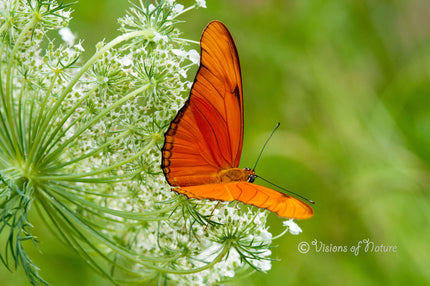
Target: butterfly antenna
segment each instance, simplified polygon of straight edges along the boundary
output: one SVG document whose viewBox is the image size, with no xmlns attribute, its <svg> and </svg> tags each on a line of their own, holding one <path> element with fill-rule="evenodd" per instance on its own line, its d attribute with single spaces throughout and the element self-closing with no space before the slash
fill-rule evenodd
<svg viewBox="0 0 430 286">
<path fill-rule="evenodd" d="M 257 177 L 270 184 L 284 191 L 289 193 L 302 199 L 307 201 L 308 202 L 312 204 L 315 204 L 315 202 L 302 196 L 298 194 L 288 190 L 267 180 L 261 177 L 262 176 L 257 176 Z"/>
<path fill-rule="evenodd" d="M 253 169 L 251 170 L 255 171 L 257 164 L 268 142 L 271 138 L 274 133 L 280 125 L 279 121 L 276 126 L 267 139 L 262 148 L 257 159 Z"/>
</svg>

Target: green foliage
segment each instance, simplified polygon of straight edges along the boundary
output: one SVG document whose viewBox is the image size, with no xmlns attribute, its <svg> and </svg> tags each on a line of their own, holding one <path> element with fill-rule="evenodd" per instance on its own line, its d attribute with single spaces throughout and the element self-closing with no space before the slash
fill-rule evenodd
<svg viewBox="0 0 430 286">
<path fill-rule="evenodd" d="M 215 17 L 228 25 L 236 39 L 244 76 L 245 120 L 245 141 L 243 161 L 253 162 L 264 139 L 276 122 L 281 121 L 280 131 L 275 134 L 258 166 L 259 174 L 316 201 L 314 218 L 300 223 L 305 232 L 300 236 L 283 238 L 272 252 L 282 261 L 274 263 L 268 275 L 257 274 L 242 284 L 267 285 L 334 285 L 405 284 L 422 285 L 430 282 L 430 276 L 426 267 L 430 262 L 429 200 L 430 122 L 429 94 L 430 36 L 425 15 L 429 8 L 429 1 L 272 1 L 207 1 L 208 8 L 198 20 L 202 24 Z M 298 253 L 297 246 L 302 240 L 311 243 L 314 238 L 327 244 L 352 246 L 367 238 L 377 243 L 397 246 L 397 253 L 360 253 L 356 256 L 350 253 L 317 253 L 315 249 L 307 254 Z M 273 228 L 278 226 L 277 218 L 272 218 Z"/>
<path fill-rule="evenodd" d="M 430 282 L 427 266 L 430 262 L 429 198 L 430 124 L 429 94 L 430 38 L 428 27 L 428 14 L 429 4 L 427 0 L 395 1 L 289 1 L 281 0 L 251 1 L 207 0 L 208 9 L 194 11 L 189 22 L 181 24 L 186 36 L 197 40 L 203 27 L 211 20 L 218 19 L 227 25 L 235 38 L 241 60 L 244 83 L 245 111 L 245 142 L 242 162 L 251 167 L 264 141 L 276 122 L 281 122 L 280 130 L 275 133 L 258 166 L 259 174 L 316 202 L 314 218 L 299 223 L 305 232 L 297 236 L 285 236 L 275 242 L 280 246 L 271 249 L 275 258 L 279 258 L 267 274 L 259 273 L 244 281 L 243 285 L 371 285 L 424 285 Z M 128 5 L 127 1 L 82 1 L 76 4 L 72 29 L 87 41 L 82 44 L 89 50 L 101 38 L 111 39 L 116 28 L 115 19 L 123 14 Z M 38 259 L 40 266 L 54 285 L 105 285 L 105 281 L 98 281 L 74 255 L 54 241 L 49 234 L 40 230 L 37 234 L 41 241 L 46 241 L 43 250 L 50 254 Z M 297 247 L 300 242 L 316 239 L 328 244 L 353 246 L 365 238 L 381 243 L 398 246 L 398 252 L 382 254 L 360 253 L 356 256 L 351 253 L 299 253 Z M 1 268 L 0 273 L 7 285 L 23 285 L 19 275 L 13 276 Z M 271 230 L 280 231 L 279 220 L 273 215 Z M 67 272 L 59 271 L 58 265 L 70 261 Z M 36 220 L 34 224 L 36 229 L 44 224 Z"/>
</svg>

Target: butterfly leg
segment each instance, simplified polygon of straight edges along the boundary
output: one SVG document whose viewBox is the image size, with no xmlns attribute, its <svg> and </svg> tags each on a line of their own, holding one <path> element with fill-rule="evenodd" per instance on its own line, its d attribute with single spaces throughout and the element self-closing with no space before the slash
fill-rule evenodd
<svg viewBox="0 0 430 286">
<path fill-rule="evenodd" d="M 204 233 L 205 232 L 210 222 L 212 216 L 215 210 L 218 206 L 220 202 L 221 201 L 218 201 L 211 213 L 208 220 L 206 225 L 204 229 Z"/>
<path fill-rule="evenodd" d="M 239 201 L 236 201 L 234 207 L 238 210 L 240 210 L 239 203 Z"/>
</svg>

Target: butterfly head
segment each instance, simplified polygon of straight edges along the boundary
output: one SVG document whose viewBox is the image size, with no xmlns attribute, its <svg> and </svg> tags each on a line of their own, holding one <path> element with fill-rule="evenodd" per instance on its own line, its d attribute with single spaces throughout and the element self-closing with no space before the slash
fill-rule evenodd
<svg viewBox="0 0 430 286">
<path fill-rule="evenodd" d="M 247 182 L 253 183 L 257 177 L 257 176 L 254 171 L 255 170 L 251 170 L 253 169 L 246 167 L 248 168 L 244 168 L 244 169 L 248 174 L 247 178 Z"/>
</svg>

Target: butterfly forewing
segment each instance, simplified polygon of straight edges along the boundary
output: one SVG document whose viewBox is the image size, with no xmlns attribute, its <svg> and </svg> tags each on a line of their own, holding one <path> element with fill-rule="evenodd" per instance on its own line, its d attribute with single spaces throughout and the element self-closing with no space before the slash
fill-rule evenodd
<svg viewBox="0 0 430 286">
<path fill-rule="evenodd" d="M 239 165 L 243 138 L 243 110 L 242 87 L 239 62 L 236 48 L 230 33 L 222 23 L 215 21 L 209 24 L 203 33 L 201 40 L 201 63 L 188 100 L 171 124 L 165 135 L 165 143 L 162 149 L 163 157 L 162 168 L 169 182 L 174 186 L 176 177 L 199 176 L 213 176 L 221 169 L 236 167 Z"/>
</svg>

